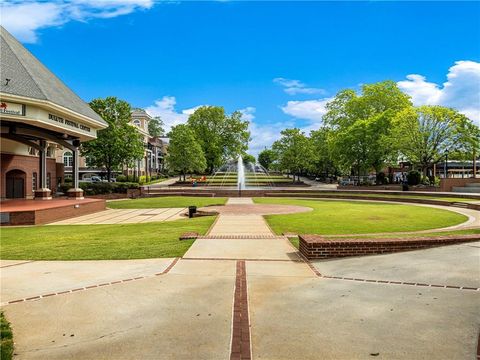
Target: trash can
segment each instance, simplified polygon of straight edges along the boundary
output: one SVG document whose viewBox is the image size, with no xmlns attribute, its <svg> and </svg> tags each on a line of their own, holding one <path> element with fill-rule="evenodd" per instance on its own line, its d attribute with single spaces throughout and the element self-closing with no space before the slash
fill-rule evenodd
<svg viewBox="0 0 480 360">
<path fill-rule="evenodd" d="M 193 218 L 193 216 L 196 212 L 197 211 L 197 207 L 195 206 L 189 206 L 188 209 L 189 218 Z"/>
</svg>

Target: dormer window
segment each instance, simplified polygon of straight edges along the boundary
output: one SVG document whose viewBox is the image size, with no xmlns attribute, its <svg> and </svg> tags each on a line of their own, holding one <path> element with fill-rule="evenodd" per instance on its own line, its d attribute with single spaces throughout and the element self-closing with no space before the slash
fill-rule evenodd
<svg viewBox="0 0 480 360">
<path fill-rule="evenodd" d="M 140 120 L 134 120 L 133 123 L 135 126 L 140 127 L 141 127 L 141 123 Z"/>
</svg>

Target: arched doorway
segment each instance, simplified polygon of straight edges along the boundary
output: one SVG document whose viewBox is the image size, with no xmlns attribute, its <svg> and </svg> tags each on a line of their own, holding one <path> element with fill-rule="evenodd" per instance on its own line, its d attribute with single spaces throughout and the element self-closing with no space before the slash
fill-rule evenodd
<svg viewBox="0 0 480 360">
<path fill-rule="evenodd" d="M 12 170 L 6 173 L 6 198 L 25 198 L 25 188 L 26 172 L 19 170 Z"/>
</svg>

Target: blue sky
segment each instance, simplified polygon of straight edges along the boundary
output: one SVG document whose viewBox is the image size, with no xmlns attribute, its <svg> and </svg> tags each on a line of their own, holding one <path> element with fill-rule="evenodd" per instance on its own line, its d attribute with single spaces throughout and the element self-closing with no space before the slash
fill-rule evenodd
<svg viewBox="0 0 480 360">
<path fill-rule="evenodd" d="M 325 103 L 339 90 L 348 87 L 358 89 L 359 84 L 391 79 L 409 93 L 416 104 L 433 103 L 456 107 L 478 122 L 480 118 L 480 2 L 301 2 L 155 2 L 151 0 L 73 0 L 54 1 L 2 1 L 2 24 L 21 40 L 37 57 L 85 100 L 113 95 L 163 117 L 168 126 L 185 121 L 192 109 L 203 104 L 224 106 L 228 112 L 241 109 L 252 123 L 252 152 L 256 152 L 273 141 L 283 127 L 296 126 L 308 131 L 320 125 Z"/>
</svg>

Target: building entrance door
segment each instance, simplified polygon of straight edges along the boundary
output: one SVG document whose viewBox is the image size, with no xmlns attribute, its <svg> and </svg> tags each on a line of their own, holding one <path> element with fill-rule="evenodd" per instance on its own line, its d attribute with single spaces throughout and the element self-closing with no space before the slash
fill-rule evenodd
<svg viewBox="0 0 480 360">
<path fill-rule="evenodd" d="M 26 175 L 24 171 L 18 170 L 12 170 L 6 173 L 6 198 L 25 198 L 25 183 Z"/>
</svg>

